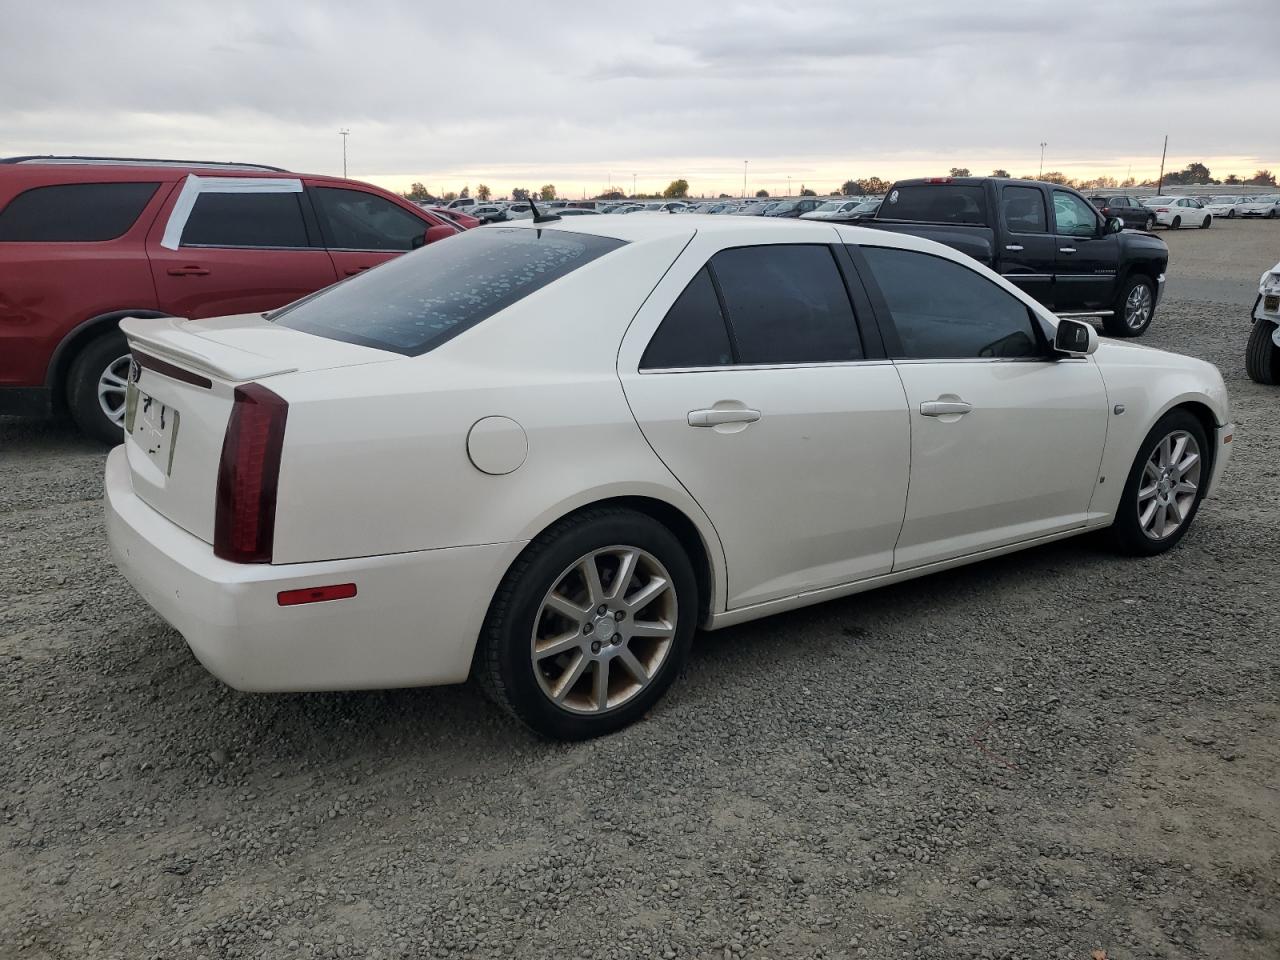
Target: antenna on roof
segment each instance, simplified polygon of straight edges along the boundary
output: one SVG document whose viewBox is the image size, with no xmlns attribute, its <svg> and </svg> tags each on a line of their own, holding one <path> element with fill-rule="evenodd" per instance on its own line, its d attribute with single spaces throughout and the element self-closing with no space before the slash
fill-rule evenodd
<svg viewBox="0 0 1280 960">
<path fill-rule="evenodd" d="M 544 214 L 539 211 L 534 202 L 531 195 L 528 201 L 533 215 L 533 223 L 541 223 L 557 221 L 562 218 L 557 214 Z"/>
</svg>

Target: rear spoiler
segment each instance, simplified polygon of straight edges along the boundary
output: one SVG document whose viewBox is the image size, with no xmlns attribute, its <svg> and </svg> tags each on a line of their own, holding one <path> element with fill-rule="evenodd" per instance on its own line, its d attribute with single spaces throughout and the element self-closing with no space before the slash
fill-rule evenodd
<svg viewBox="0 0 1280 960">
<path fill-rule="evenodd" d="M 183 329 L 184 318 L 165 317 L 153 318 L 127 317 L 119 322 L 130 348 L 224 381 L 241 382 L 292 372 L 299 369 L 279 360 L 263 356 L 195 335 Z"/>
</svg>

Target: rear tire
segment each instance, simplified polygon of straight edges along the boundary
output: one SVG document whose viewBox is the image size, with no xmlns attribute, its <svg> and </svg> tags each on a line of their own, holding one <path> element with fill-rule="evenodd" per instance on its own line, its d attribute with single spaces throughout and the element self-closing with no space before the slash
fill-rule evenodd
<svg viewBox="0 0 1280 960">
<path fill-rule="evenodd" d="M 1151 216 L 1146 219 L 1145 223 L 1144 228 L 1147 232 L 1153 232 L 1156 220 L 1155 216 Z"/>
<path fill-rule="evenodd" d="M 625 508 L 599 507 L 563 519 L 533 540 L 509 570 L 490 605 L 473 664 L 473 675 L 492 700 L 537 733 L 552 739 L 580 740 L 611 733 L 641 718 L 663 695 L 683 668 L 700 611 L 695 575 L 687 554 L 674 533 L 649 517 Z M 626 569 L 626 584 L 617 582 Z"/>
<path fill-rule="evenodd" d="M 71 364 L 67 384 L 67 402 L 73 420 L 86 435 L 112 446 L 123 442 L 123 424 L 126 386 L 130 356 L 125 338 L 117 329 L 96 338 L 82 349 Z"/>
<path fill-rule="evenodd" d="M 1246 371 L 1251 380 L 1260 384 L 1274 386 L 1280 383 L 1280 347 L 1276 346 L 1272 338 L 1275 326 L 1268 321 L 1255 320 L 1246 347 Z"/>
<path fill-rule="evenodd" d="M 1180 228 L 1181 222 L 1180 216 L 1176 216 L 1173 220 L 1170 225 L 1171 229 L 1176 229 Z"/>
<path fill-rule="evenodd" d="M 1195 518 L 1210 476 L 1209 448 L 1204 429 L 1197 418 L 1185 409 L 1174 409 L 1159 420 L 1145 438 L 1134 461 L 1118 506 L 1116 517 L 1109 532 L 1113 547 L 1121 553 L 1137 556 L 1152 556 L 1169 550 L 1181 540 Z M 1188 460 L 1194 454 L 1196 460 L 1188 466 Z M 1193 489 L 1184 489 L 1188 483 Z"/>
<path fill-rule="evenodd" d="M 1122 287 L 1114 306 L 1112 315 L 1103 318 L 1104 331 L 1111 336 L 1121 338 L 1141 336 L 1148 328 L 1153 318 L 1155 309 L 1154 290 L 1150 280 L 1144 276 L 1137 275 L 1129 278 Z"/>
</svg>

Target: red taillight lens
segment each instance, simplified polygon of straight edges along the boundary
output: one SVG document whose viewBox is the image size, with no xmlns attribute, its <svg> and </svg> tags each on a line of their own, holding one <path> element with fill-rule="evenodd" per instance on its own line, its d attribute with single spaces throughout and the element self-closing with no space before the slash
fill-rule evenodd
<svg viewBox="0 0 1280 960">
<path fill-rule="evenodd" d="M 259 384 L 250 383 L 235 389 L 234 403 L 222 449 L 217 484 L 214 535 L 214 554 L 222 559 L 245 563 L 269 563 L 272 557 L 278 478 L 288 405 L 282 398 Z"/>
<path fill-rule="evenodd" d="M 1165 213 L 1169 212 L 1169 208 L 1165 207 L 1159 207 L 1155 208 L 1155 212 Z"/>
<path fill-rule="evenodd" d="M 357 588 L 355 583 L 346 583 L 325 586 L 284 591 L 278 593 L 277 597 L 279 606 L 288 606 L 345 599 L 357 596 Z"/>
</svg>

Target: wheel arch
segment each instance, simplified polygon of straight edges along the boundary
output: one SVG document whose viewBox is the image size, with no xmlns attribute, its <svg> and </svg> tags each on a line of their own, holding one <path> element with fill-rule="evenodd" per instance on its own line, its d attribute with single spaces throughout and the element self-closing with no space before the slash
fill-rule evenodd
<svg viewBox="0 0 1280 960">
<path fill-rule="evenodd" d="M 64 403 L 67 377 L 75 358 L 87 345 L 117 326 L 120 320 L 133 316 L 147 318 L 165 317 L 170 314 L 149 308 L 115 310 L 94 316 L 77 325 L 63 338 L 55 349 L 49 363 L 46 374 L 46 383 L 55 404 Z"/>
</svg>

